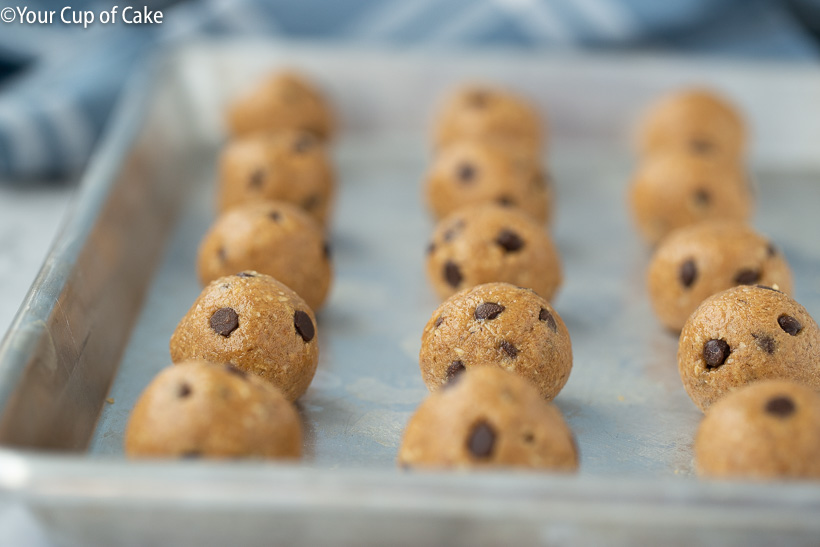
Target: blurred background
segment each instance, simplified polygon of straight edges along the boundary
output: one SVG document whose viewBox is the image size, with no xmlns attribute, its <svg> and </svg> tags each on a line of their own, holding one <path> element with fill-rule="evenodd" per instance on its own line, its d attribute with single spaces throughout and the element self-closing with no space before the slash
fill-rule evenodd
<svg viewBox="0 0 820 547">
<path fill-rule="evenodd" d="M 7 3 L 0 6 L 0 233 L 0 329 L 5 331 L 44 257 L 70 201 L 71 194 L 129 76 L 152 52 L 188 40 L 212 36 L 255 36 L 377 46 L 388 44 L 411 48 L 505 48 L 633 52 L 805 63 L 817 62 L 820 51 L 820 0 L 248 0 L 155 0 L 134 4 L 131 13 L 162 10 L 162 23 L 124 24 L 121 15 L 127 3 L 119 6 L 120 19 L 112 24 L 61 23 L 60 11 L 70 4 L 69 19 L 88 11 L 96 15 L 116 4 L 84 0 Z M 39 19 L 53 9 L 53 22 L 25 22 L 24 6 Z"/>
</svg>

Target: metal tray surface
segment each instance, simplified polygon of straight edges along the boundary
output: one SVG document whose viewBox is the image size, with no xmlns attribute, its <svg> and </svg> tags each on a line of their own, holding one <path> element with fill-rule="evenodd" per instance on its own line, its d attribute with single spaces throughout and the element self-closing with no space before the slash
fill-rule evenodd
<svg viewBox="0 0 820 547">
<path fill-rule="evenodd" d="M 136 84 L 81 190 L 73 215 L 0 350 L 0 442 L 0 486 L 25 498 L 49 528 L 62 531 L 66 544 L 106 543 L 117 530 L 130 530 L 133 545 L 169 537 L 182 544 L 224 537 L 224 524 L 235 517 L 253 527 L 240 538 L 261 544 L 274 529 L 290 543 L 377 543 L 402 530 L 402 543 L 416 541 L 491 544 L 506 538 L 527 542 L 624 542 L 662 538 L 676 545 L 699 537 L 764 545 L 776 539 L 809 544 L 818 533 L 819 485 L 708 483 L 693 478 L 691 442 L 701 415 L 683 390 L 676 368 L 677 338 L 662 329 L 652 315 L 644 285 L 649 253 L 631 228 L 624 192 L 635 162 L 629 151 L 629 129 L 636 115 L 658 92 L 698 82 L 724 90 L 743 106 L 754 129 L 753 173 L 759 194 L 755 225 L 782 248 L 795 272 L 796 299 L 820 317 L 819 157 L 812 149 L 820 139 L 820 73 L 798 66 L 704 64 L 647 58 L 454 53 L 449 55 L 341 50 L 271 43 L 193 44 L 165 56 Z M 298 66 L 323 84 L 341 114 L 344 130 L 334 149 L 339 175 L 337 206 L 330 234 L 336 276 L 329 302 L 319 314 L 320 364 L 312 386 L 298 404 L 305 428 L 305 459 L 300 465 L 126 462 L 122 456 L 122 432 L 135 399 L 158 371 L 170 364 L 167 340 L 200 291 L 194 268 L 198 242 L 214 218 L 215 161 L 223 138 L 220 116 L 227 100 L 265 70 L 279 66 Z M 420 182 L 430 159 L 427 129 L 438 98 L 450 86 L 465 79 L 497 81 L 527 94 L 540 105 L 550 121 L 549 167 L 556 182 L 558 210 L 552 229 L 564 261 L 565 282 L 554 302 L 572 336 L 574 364 L 568 384 L 555 400 L 576 434 L 581 454 L 581 471 L 574 477 L 527 473 L 401 473 L 394 464 L 402 430 L 426 391 L 417 366 L 421 331 L 438 303 L 424 276 L 424 250 L 434 226 L 422 203 Z M 323 532 L 312 529 L 310 521 L 322 517 L 330 524 Z M 175 518 L 198 523 L 196 529 L 175 526 Z M 112 217 L 131 219 L 110 230 Z M 785 105 L 774 112 L 773 99 Z"/>
</svg>

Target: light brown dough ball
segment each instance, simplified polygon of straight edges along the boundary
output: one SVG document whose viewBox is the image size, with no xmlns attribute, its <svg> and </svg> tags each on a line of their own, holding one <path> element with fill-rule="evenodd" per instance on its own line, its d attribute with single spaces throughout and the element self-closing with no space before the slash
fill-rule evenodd
<svg viewBox="0 0 820 547">
<path fill-rule="evenodd" d="M 542 224 L 549 220 L 552 207 L 552 192 L 549 178 L 536 160 L 511 151 L 508 147 L 486 142 L 465 141 L 454 143 L 439 151 L 426 178 L 425 189 L 427 203 L 435 218 L 440 219 L 461 207 L 483 203 L 492 203 L 519 208 Z"/>
<path fill-rule="evenodd" d="M 699 428 L 694 445 L 697 473 L 702 476 L 719 478 L 792 479 L 802 478 L 820 479 L 820 395 L 811 389 L 791 382 L 769 380 L 752 384 L 733 391 L 710 408 Z"/>
<path fill-rule="evenodd" d="M 211 283 L 205 288 L 178 325 L 170 341 L 171 360 L 176 363 L 191 359 L 201 359 L 217 363 L 231 363 L 240 369 L 264 378 L 280 389 L 287 400 L 294 401 L 306 391 L 314 375 L 318 361 L 318 345 L 315 315 L 303 299 L 282 283 L 269 276 L 255 272 L 243 272 L 236 275 L 220 278 Z"/>
<path fill-rule="evenodd" d="M 445 388 L 430 395 L 418 408 L 407 426 L 399 452 L 398 461 L 401 466 L 444 468 L 514 467 L 572 472 L 578 469 L 578 452 L 572 433 L 557 408 L 541 398 L 539 392 L 525 380 L 514 374 L 490 365 L 473 367 L 459 376 Z"/>
<path fill-rule="evenodd" d="M 643 155 L 651 155 L 672 150 L 711 159 L 721 159 L 727 161 L 742 162 L 746 146 L 746 130 L 740 113 L 724 98 L 711 91 L 700 89 L 690 89 L 667 95 L 650 107 L 643 119 L 640 134 L 640 148 Z"/>
<path fill-rule="evenodd" d="M 311 309 L 318 310 L 325 301 L 332 279 L 332 270 L 329 247 L 325 241 L 323 232 L 313 219 L 299 208 L 284 202 L 259 202 L 236 207 L 220 216 L 200 243 L 197 266 L 200 280 L 203 286 L 217 278 L 248 270 L 256 271 L 272 276 L 292 289 L 303 298 Z"/>
<path fill-rule="evenodd" d="M 522 211 L 493 204 L 481 204 L 461 208 L 444 219 L 437 225 L 427 255 L 427 275 L 440 298 L 447 298 L 462 289 L 489 282 L 505 282 L 532 289 L 547 300 L 551 300 L 562 280 L 562 268 L 558 252 L 547 232 Z"/>
<path fill-rule="evenodd" d="M 335 124 L 331 108 L 318 90 L 305 77 L 294 72 L 284 71 L 271 74 L 261 81 L 246 94 L 237 99 L 228 109 L 227 122 L 232 136 L 242 136 L 260 132 L 296 130 L 310 133 L 323 140 L 329 140 L 334 134 Z"/>
<path fill-rule="evenodd" d="M 535 108 L 524 99 L 510 92 L 495 87 L 474 85 L 462 88 L 451 94 L 445 101 L 438 115 L 435 127 L 435 141 L 438 148 L 457 142 L 480 140 L 495 140 L 509 142 L 533 157 L 539 156 L 545 140 L 542 126 L 546 125 Z"/>
<path fill-rule="evenodd" d="M 229 142 L 221 153 L 219 168 L 218 209 L 222 212 L 239 205 L 267 200 L 289 202 L 303 209 L 323 226 L 328 224 L 334 197 L 334 173 L 324 145 L 308 134 L 301 132 L 287 132 L 256 135 Z"/>
<path fill-rule="evenodd" d="M 677 153 L 668 153 L 645 159 L 632 182 L 630 190 L 630 206 L 639 232 L 648 243 L 655 244 L 673 230 L 708 220 L 734 220 L 744 222 L 751 217 L 753 205 L 753 197 L 744 172 L 740 166 L 730 162 L 715 162 L 695 156 Z"/>
<path fill-rule="evenodd" d="M 275 387 L 232 366 L 191 360 L 163 370 L 144 390 L 132 412 L 125 433 L 125 452 L 129 457 L 204 458 L 258 458 L 297 459 L 301 456 L 302 432 L 299 417 L 292 406 Z"/>
<path fill-rule="evenodd" d="M 533 384 L 545 399 L 552 400 L 566 384 L 572 368 L 572 351 L 569 333 L 564 323 L 547 301 L 531 290 L 517 287 L 506 283 L 487 283 L 459 292 L 444 302 L 434 313 L 424 329 L 420 354 L 420 367 L 424 381 L 430 391 L 436 391 L 457 374 L 477 364 L 492 364 L 518 374 Z"/>
<path fill-rule="evenodd" d="M 678 332 L 691 314 L 704 299 L 711 295 L 737 285 L 749 285 L 758 284 L 778 289 L 788 295 L 792 294 L 792 277 L 790 268 L 783 255 L 772 243 L 744 223 L 729 221 L 708 221 L 676 230 L 662 240 L 651 260 L 648 277 L 649 292 L 653 308 L 657 316 L 666 327 Z"/>
<path fill-rule="evenodd" d="M 678 353 L 678 367 L 685 389 L 698 407 L 705 410 L 731 390 L 761 379 L 779 379 L 790 380 L 820 391 L 820 332 L 816 323 L 802 306 L 781 292 L 760 286 L 739 286 L 714 295 L 705 300 L 688 319 L 681 332 Z"/>
</svg>

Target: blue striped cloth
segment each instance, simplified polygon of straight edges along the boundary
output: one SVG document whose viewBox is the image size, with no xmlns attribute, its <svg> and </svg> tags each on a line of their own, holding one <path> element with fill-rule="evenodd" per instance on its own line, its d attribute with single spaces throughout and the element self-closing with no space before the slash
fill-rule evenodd
<svg viewBox="0 0 820 547">
<path fill-rule="evenodd" d="M 818 47 L 807 27 L 820 28 L 820 3 L 816 0 L 316 0 L 191 0 L 175 3 L 171 0 L 147 0 L 147 6 L 164 11 L 162 25 L 92 25 L 86 29 L 76 25 L 0 23 L 0 180 L 22 180 L 64 177 L 84 166 L 125 79 L 140 58 L 154 48 L 202 35 L 255 34 L 354 42 L 358 44 L 499 45 L 527 48 L 605 48 L 655 50 L 751 57 L 818 59 Z M 112 5 L 86 0 L 58 3 L 46 0 L 19 1 L 31 10 L 59 10 L 65 5 L 98 13 Z"/>
</svg>

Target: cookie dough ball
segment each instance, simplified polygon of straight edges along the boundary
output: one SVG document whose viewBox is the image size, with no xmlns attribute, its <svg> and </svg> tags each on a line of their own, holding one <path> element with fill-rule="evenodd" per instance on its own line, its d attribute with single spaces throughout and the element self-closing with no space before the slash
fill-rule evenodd
<svg viewBox="0 0 820 547">
<path fill-rule="evenodd" d="M 481 204 L 461 208 L 441 221 L 436 228 L 427 256 L 427 274 L 435 290 L 442 299 L 447 298 L 462 289 L 489 282 L 506 282 L 533 290 L 548 300 L 552 299 L 562 280 L 562 268 L 558 252 L 550 237 L 542 227 L 521 211 L 492 204 Z"/>
<path fill-rule="evenodd" d="M 237 140 L 227 144 L 220 157 L 219 174 L 218 207 L 221 212 L 245 203 L 272 200 L 289 202 L 303 209 L 323 226 L 328 223 L 334 195 L 334 174 L 325 147 L 312 136 L 303 132 L 292 131 L 273 134 L 261 134 Z"/>
<path fill-rule="evenodd" d="M 204 285 L 218 278 L 247 270 L 251 270 L 272 276 L 292 289 L 303 298 L 311 309 L 318 310 L 325 301 L 332 278 L 332 272 L 329 247 L 319 226 L 303 210 L 284 202 L 261 202 L 236 207 L 223 214 L 210 229 L 200 245 L 197 264 L 200 281 Z"/>
<path fill-rule="evenodd" d="M 552 207 L 552 192 L 548 176 L 536 161 L 513 151 L 504 146 L 486 142 L 466 141 L 455 143 L 444 148 L 439 152 L 427 176 L 425 187 L 427 203 L 435 218 L 440 219 L 463 206 L 484 203 L 492 203 L 519 208 L 542 224 L 549 219 Z"/>
<path fill-rule="evenodd" d="M 424 381 L 430 391 L 436 391 L 448 382 L 454 375 L 477 364 L 492 363 L 499 367 L 516 373 L 532 383 L 546 400 L 552 400 L 567 382 L 572 366 L 572 352 L 569 332 L 560 317 L 546 300 L 531 290 L 517 287 L 506 283 L 488 283 L 461 291 L 444 302 L 434 313 L 424 329 L 420 354 L 420 367 Z"/>
<path fill-rule="evenodd" d="M 712 406 L 699 427 L 694 446 L 697 472 L 700 476 L 767 479 L 800 478 L 820 479 L 820 395 L 808 388 L 790 382 L 768 380 L 749 385 L 732 392 Z"/>
<path fill-rule="evenodd" d="M 302 436 L 301 425 L 296 411 L 275 387 L 230 365 L 219 365 L 196 360 L 191 360 L 163 370 L 149 385 L 141 395 L 130 417 L 125 434 L 125 452 L 130 457 L 203 458 L 260 458 L 295 459 L 301 456 Z"/>
<path fill-rule="evenodd" d="M 730 221 L 710 221 L 676 230 L 663 240 L 653 255 L 649 268 L 648 283 L 652 306 L 658 318 L 669 329 L 679 331 L 691 314 L 704 299 L 716 293 L 738 285 L 760 284 L 778 289 L 788 295 L 792 294 L 792 278 L 789 266 L 781 252 L 768 240 L 743 223 Z"/>
<path fill-rule="evenodd" d="M 242 136 L 254 133 L 275 131 L 298 130 L 310 133 L 323 140 L 329 140 L 333 135 L 335 126 L 331 108 L 318 90 L 305 77 L 294 72 L 282 71 L 268 76 L 229 107 L 227 118 L 228 127 L 233 136 Z"/>
<path fill-rule="evenodd" d="M 665 96 L 648 110 L 643 120 L 640 133 L 640 146 L 642 154 L 649 155 L 672 150 L 712 159 L 719 158 L 735 161 L 742 161 L 746 145 L 746 131 L 742 117 L 732 105 L 724 98 L 711 91 L 700 89 L 691 89 Z"/>
<path fill-rule="evenodd" d="M 681 332 L 678 354 L 678 367 L 685 389 L 698 407 L 705 410 L 731 390 L 761 379 L 779 379 L 790 380 L 820 391 L 820 332 L 816 323 L 802 306 L 781 292 L 762 286 L 739 286 L 714 295 L 705 300 L 688 319 Z"/>
<path fill-rule="evenodd" d="M 285 285 L 272 277 L 254 272 L 242 272 L 236 275 L 219 278 L 208 285 L 178 325 L 170 341 L 171 359 L 176 363 L 190 359 L 201 359 L 218 363 L 230 363 L 240 369 L 264 378 L 281 390 L 287 400 L 294 401 L 306 391 L 314 375 L 318 360 L 318 342 L 316 336 L 316 322 L 313 312 L 303 299 Z"/>
<path fill-rule="evenodd" d="M 545 139 L 542 130 L 543 121 L 536 109 L 521 97 L 504 90 L 487 86 L 467 86 L 453 93 L 445 102 L 438 116 L 435 128 L 435 139 L 437 148 L 457 142 L 479 140 L 496 140 L 510 142 L 534 157 L 539 156 Z"/>
<path fill-rule="evenodd" d="M 512 373 L 490 365 L 471 367 L 469 371 L 456 377 L 446 388 L 432 394 L 420 405 L 407 426 L 399 452 L 398 461 L 401 466 L 447 468 L 515 467 L 570 472 L 578 469 L 578 452 L 572 433 L 557 408 L 542 399 L 538 391 L 525 380 Z"/>
<path fill-rule="evenodd" d="M 700 157 L 677 153 L 668 153 L 645 159 L 633 180 L 630 191 L 630 199 L 633 216 L 640 233 L 648 243 L 655 244 L 673 230 L 707 220 L 734 220 L 744 222 L 751 217 L 753 201 L 751 190 L 742 167 L 731 162 L 714 162 Z"/>
</svg>

